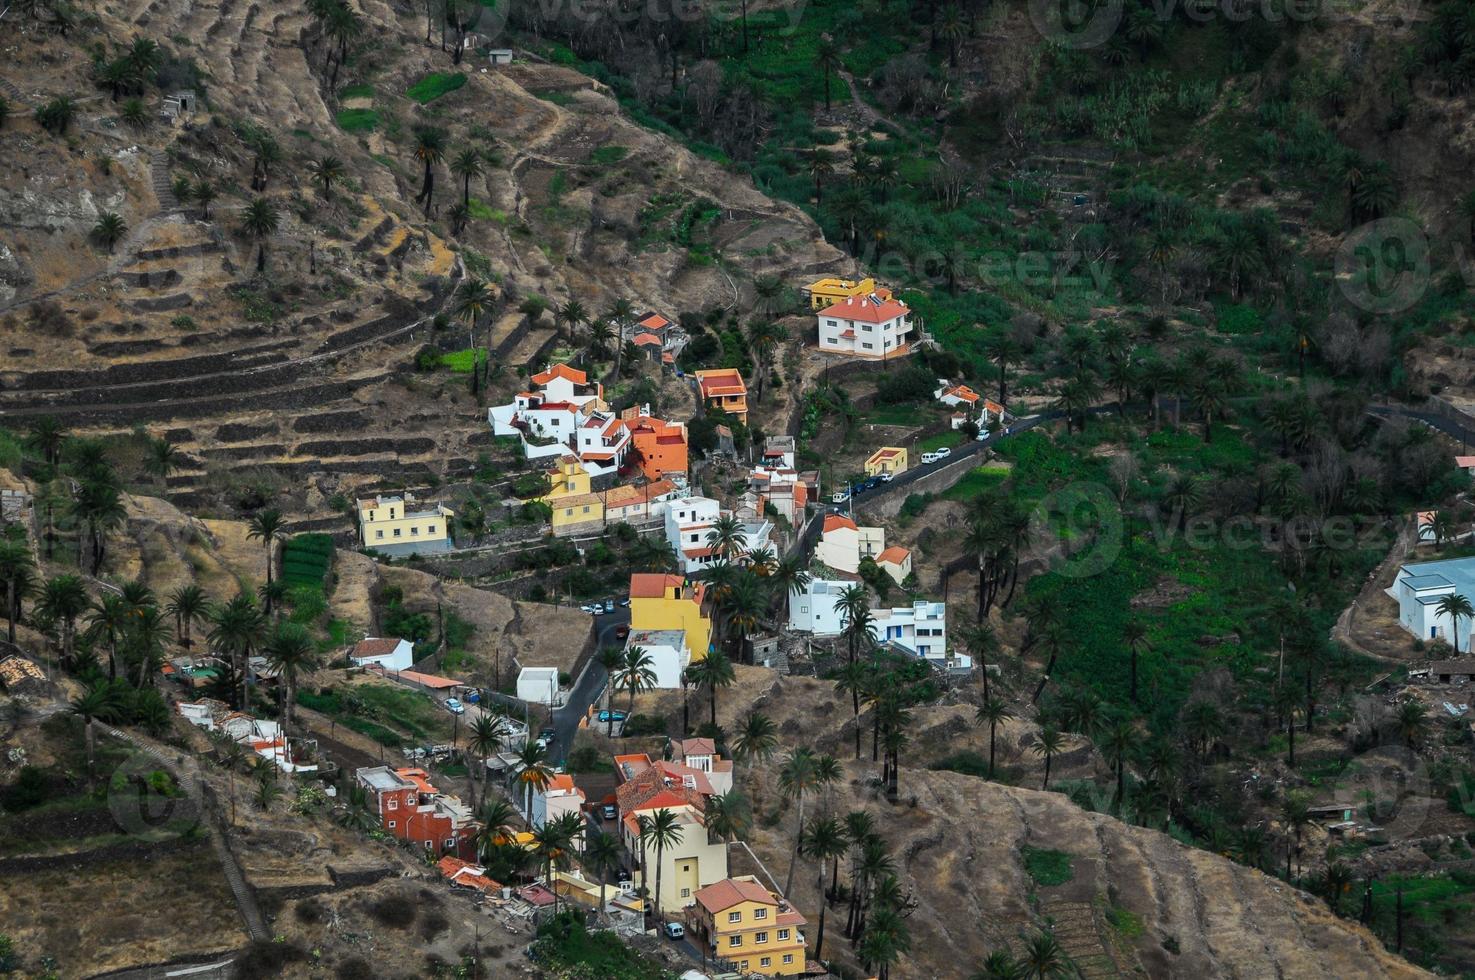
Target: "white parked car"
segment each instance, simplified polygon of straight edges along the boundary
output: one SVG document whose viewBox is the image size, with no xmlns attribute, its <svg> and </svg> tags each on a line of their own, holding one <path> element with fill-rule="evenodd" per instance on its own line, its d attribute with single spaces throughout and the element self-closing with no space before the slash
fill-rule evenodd
<svg viewBox="0 0 1475 980">
<path fill-rule="evenodd" d="M 924 452 L 921 456 L 921 461 L 923 465 L 934 463 L 939 459 L 937 453 L 929 451 L 930 452 Z"/>
<path fill-rule="evenodd" d="M 879 475 L 882 482 L 887 483 L 892 482 L 895 475 L 892 471 L 882 471 Z"/>
<path fill-rule="evenodd" d="M 455 698 L 448 698 L 445 702 L 446 709 L 452 713 L 459 715 L 464 713 L 465 709 L 461 702 Z"/>
<path fill-rule="evenodd" d="M 839 490 L 832 493 L 831 502 L 837 504 L 845 502 L 849 498 L 850 494 L 848 490 Z"/>
<path fill-rule="evenodd" d="M 944 459 L 950 457 L 951 453 L 951 449 L 948 447 L 943 447 L 936 450 L 933 454 L 935 459 L 938 460 Z"/>
</svg>

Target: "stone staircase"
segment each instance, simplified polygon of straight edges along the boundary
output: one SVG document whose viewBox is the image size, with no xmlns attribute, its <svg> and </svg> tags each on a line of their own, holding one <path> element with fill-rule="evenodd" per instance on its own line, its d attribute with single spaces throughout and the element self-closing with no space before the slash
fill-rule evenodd
<svg viewBox="0 0 1475 980">
<path fill-rule="evenodd" d="M 1041 909 L 1041 914 L 1054 923 L 1053 931 L 1062 948 L 1084 980 L 1121 977 L 1125 973 L 1113 953 L 1100 937 L 1104 923 L 1099 922 L 1096 909 L 1089 903 L 1062 901 L 1046 902 Z"/>
<path fill-rule="evenodd" d="M 159 214 L 175 211 L 181 209 L 181 203 L 173 192 L 169 158 L 166 152 L 160 149 L 150 151 L 151 184 L 160 206 Z"/>
</svg>

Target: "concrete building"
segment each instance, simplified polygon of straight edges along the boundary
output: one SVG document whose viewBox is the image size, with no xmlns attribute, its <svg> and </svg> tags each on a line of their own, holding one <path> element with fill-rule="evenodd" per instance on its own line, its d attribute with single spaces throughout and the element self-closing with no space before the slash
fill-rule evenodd
<svg viewBox="0 0 1475 980">
<path fill-rule="evenodd" d="M 721 411 L 733 416 L 740 422 L 746 424 L 748 416 L 748 407 L 746 401 L 746 387 L 740 373 L 736 369 L 724 368 L 723 369 L 699 370 L 694 373 L 700 398 L 708 409 Z"/>
<path fill-rule="evenodd" d="M 556 705 L 560 703 L 559 694 L 559 671 L 552 667 L 523 667 L 519 673 L 516 686 L 517 697 L 524 702 L 546 705 Z"/>
<path fill-rule="evenodd" d="M 927 660 L 940 662 L 946 659 L 947 650 L 946 635 L 946 608 L 943 603 L 919 600 L 908 607 L 872 610 L 874 620 L 871 632 L 877 643 L 900 646 Z"/>
<path fill-rule="evenodd" d="M 789 599 L 789 628 L 794 631 L 810 633 L 816 636 L 835 636 L 843 631 L 847 619 L 837 607 L 837 602 L 845 589 L 858 583 L 843 581 L 819 579 L 815 578 L 804 591 L 791 595 Z"/>
<path fill-rule="evenodd" d="M 665 513 L 666 539 L 676 553 L 679 568 L 685 573 L 702 570 L 717 563 L 718 557 L 707 538 L 717 519 L 725 513 L 715 499 L 698 496 L 668 500 Z M 771 546 L 772 525 L 764 520 L 743 524 L 745 551 L 751 551 Z"/>
<path fill-rule="evenodd" d="M 860 527 L 852 518 L 839 514 L 828 514 L 824 519 L 821 538 L 816 548 L 815 558 L 830 568 L 851 574 L 858 574 L 861 559 L 867 557 L 876 558 L 885 548 L 884 528 L 878 527 Z"/>
<path fill-rule="evenodd" d="M 532 801 L 531 813 L 527 815 L 531 828 L 540 828 L 546 823 L 557 820 L 566 815 L 580 813 L 586 802 L 585 793 L 575 785 L 572 776 L 566 773 L 555 773 L 544 788 L 534 787 L 531 797 Z M 576 847 L 582 849 L 582 837 L 576 840 Z"/>
<path fill-rule="evenodd" d="M 654 688 L 663 689 L 678 689 L 682 687 L 684 671 L 691 661 L 692 656 L 687 644 L 685 631 L 680 629 L 652 630 L 638 630 L 632 629 L 627 638 L 626 649 L 639 646 L 650 658 L 650 668 L 655 676 Z"/>
<path fill-rule="evenodd" d="M 884 299 L 888 299 L 892 296 L 890 290 L 877 284 L 873 278 L 866 278 L 856 281 L 832 277 L 818 279 L 803 289 L 808 298 L 811 309 L 816 311 L 850 299 L 874 294 Z"/>
<path fill-rule="evenodd" d="M 399 839 L 422 845 L 428 854 L 450 854 L 465 860 L 474 860 L 475 840 L 480 825 L 472 818 L 470 809 L 454 797 L 438 792 L 423 769 L 380 767 L 358 769 L 355 774 L 356 781 L 368 793 L 370 810 L 375 813 L 383 831 Z"/>
<path fill-rule="evenodd" d="M 592 479 L 584 464 L 571 452 L 560 457 L 552 469 L 548 471 L 550 489 L 541 499 L 550 509 L 550 523 L 554 534 L 569 534 L 593 524 L 602 524 L 606 516 L 603 495 L 592 491 Z"/>
<path fill-rule="evenodd" d="M 727 847 L 723 841 L 710 842 L 703 816 L 706 795 L 712 790 L 702 773 L 680 771 L 686 768 L 654 763 L 645 755 L 615 756 L 616 796 L 620 839 L 650 891 L 655 892 L 657 855 L 648 847 L 641 849 L 639 819 L 660 810 L 669 810 L 677 820 L 680 838 L 660 855 L 660 906 L 665 915 L 677 914 L 694 900 L 693 896 L 701 888 L 728 876 Z"/>
<path fill-rule="evenodd" d="M 685 424 L 666 421 L 651 415 L 648 406 L 632 407 L 621 414 L 621 420 L 631 433 L 634 461 L 648 481 L 657 481 L 672 475 L 687 476 L 689 465 L 688 441 Z"/>
<path fill-rule="evenodd" d="M 912 572 L 912 557 L 908 549 L 897 546 L 893 546 L 885 549 L 875 557 L 875 563 L 900 586 Z"/>
<path fill-rule="evenodd" d="M 455 512 L 440 504 L 421 505 L 411 493 L 400 495 L 381 495 L 357 500 L 357 512 L 362 546 L 395 556 L 414 554 L 426 555 L 452 550 L 451 522 Z"/>
<path fill-rule="evenodd" d="M 908 453 L 904 447 L 888 447 L 878 448 L 864 463 L 864 471 L 867 476 L 876 476 L 886 474 L 894 476 L 904 472 L 908 466 Z"/>
</svg>

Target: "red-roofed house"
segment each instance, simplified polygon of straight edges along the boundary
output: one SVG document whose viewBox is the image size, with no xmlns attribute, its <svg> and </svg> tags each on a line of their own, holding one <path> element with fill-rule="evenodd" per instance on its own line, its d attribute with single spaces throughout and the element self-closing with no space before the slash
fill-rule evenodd
<svg viewBox="0 0 1475 980">
<path fill-rule="evenodd" d="M 901 301 L 873 294 L 852 296 L 817 312 L 818 330 L 818 346 L 821 351 L 877 359 L 904 355 L 910 351 L 910 340 L 914 327 L 909 308 Z"/>
<path fill-rule="evenodd" d="M 485 868 L 470 863 L 454 856 L 448 855 L 439 860 L 436 865 L 438 871 L 454 886 L 464 887 L 488 893 L 499 891 L 502 885 L 487 875 Z"/>
<path fill-rule="evenodd" d="M 746 424 L 748 412 L 746 401 L 746 386 L 739 372 L 731 368 L 695 371 L 695 375 L 700 396 L 707 407 L 725 412 L 733 416 L 740 422 Z"/>
<path fill-rule="evenodd" d="M 637 868 L 643 853 L 649 864 L 640 870 L 642 879 L 654 889 L 657 856 L 648 846 L 643 852 L 640 842 L 640 818 L 667 809 L 676 819 L 681 839 L 664 849 L 660 857 L 660 908 L 674 912 L 691 904 L 698 889 L 727 877 L 727 849 L 724 841 L 710 842 L 704 819 L 705 796 L 696 786 L 712 787 L 701 772 L 679 763 L 654 763 L 644 754 L 615 755 L 616 796 L 619 818 L 619 836 Z"/>
<path fill-rule="evenodd" d="M 883 550 L 875 558 L 875 563 L 893 579 L 897 584 L 901 584 L 912 571 L 912 557 L 907 549 L 897 546 L 893 546 Z"/>
<path fill-rule="evenodd" d="M 815 558 L 831 568 L 854 575 L 858 574 L 860 560 L 865 557 L 875 557 L 885 549 L 884 529 L 880 527 L 860 527 L 851 518 L 837 514 L 828 514 L 824 521 L 821 538 L 816 548 Z"/>
<path fill-rule="evenodd" d="M 585 793 L 575 785 L 572 775 L 565 773 L 556 773 L 542 788 L 534 787 L 531 797 L 532 803 L 529 824 L 534 828 L 539 828 L 568 814 L 580 813 L 586 801 Z M 582 850 L 582 836 L 576 840 L 575 846 Z"/>
<path fill-rule="evenodd" d="M 518 393 L 510 403 L 488 408 L 488 420 L 496 436 L 518 436 L 528 459 L 536 459 L 557 456 L 573 448 L 583 460 L 581 445 L 594 442 L 594 435 L 587 433 L 583 439 L 579 434 L 591 425 L 590 419 L 598 416 L 600 450 L 612 449 L 615 433 L 603 431 L 612 419 L 602 398 L 602 385 L 589 381 L 586 373 L 559 363 L 531 378 L 537 390 Z"/>
<path fill-rule="evenodd" d="M 453 855 L 465 859 L 474 857 L 476 836 L 480 826 L 472 817 L 470 809 L 455 797 L 440 793 L 433 785 L 424 769 L 379 767 L 357 769 L 355 775 L 357 783 L 365 789 L 369 798 L 369 807 L 379 820 L 381 829 L 395 837 L 423 845 L 427 852 Z"/>
<path fill-rule="evenodd" d="M 689 462 L 686 426 L 682 423 L 667 422 L 650 414 L 648 406 L 633 406 L 621 414 L 621 420 L 629 430 L 636 461 L 647 480 L 656 481 L 672 474 L 687 475 Z"/>
<path fill-rule="evenodd" d="M 399 638 L 366 638 L 355 645 L 350 652 L 350 657 L 354 665 L 362 667 L 375 666 L 391 671 L 402 671 L 413 667 L 413 644 L 407 640 Z"/>
<path fill-rule="evenodd" d="M 700 941 L 705 942 L 712 955 L 736 964 L 739 972 L 781 977 L 803 974 L 806 969 L 806 941 L 801 931 L 806 924 L 805 918 L 777 893 L 765 887 L 752 875 L 721 880 L 698 890 L 689 918 Z"/>
</svg>

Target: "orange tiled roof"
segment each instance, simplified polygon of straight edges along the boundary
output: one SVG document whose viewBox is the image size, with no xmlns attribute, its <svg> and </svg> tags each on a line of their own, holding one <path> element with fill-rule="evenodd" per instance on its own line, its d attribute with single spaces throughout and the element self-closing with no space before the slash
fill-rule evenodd
<svg viewBox="0 0 1475 980">
<path fill-rule="evenodd" d="M 585 372 L 572 368 L 565 364 L 558 364 L 532 377 L 534 384 L 545 385 L 555 378 L 562 378 L 577 384 L 587 384 L 587 376 Z"/>
<path fill-rule="evenodd" d="M 885 323 L 909 312 L 907 306 L 899 301 L 890 299 L 883 299 L 873 294 L 865 297 L 851 297 L 830 306 L 820 311 L 819 315 L 855 321 L 874 323 Z"/>
<path fill-rule="evenodd" d="M 633 598 L 663 598 L 666 590 L 672 588 L 680 589 L 684 584 L 684 578 L 680 575 L 656 573 L 636 573 L 631 576 L 629 595 Z"/>
<path fill-rule="evenodd" d="M 899 565 L 910 559 L 910 554 L 908 550 L 899 546 L 892 546 L 887 548 L 878 554 L 874 560 L 878 563 L 891 563 Z"/>
<path fill-rule="evenodd" d="M 642 332 L 634 337 L 632 342 L 638 346 L 661 346 L 663 342 L 660 338 L 655 335 L 648 332 Z"/>
<path fill-rule="evenodd" d="M 850 518 L 843 515 L 835 514 L 831 514 L 826 516 L 821 533 L 828 533 L 841 528 L 846 528 L 852 530 L 858 530 L 856 523 Z"/>
<path fill-rule="evenodd" d="M 726 878 L 698 890 L 693 896 L 697 902 L 710 913 L 718 913 L 744 902 L 754 902 L 771 906 L 777 905 L 777 901 L 769 891 L 755 881 Z"/>
<path fill-rule="evenodd" d="M 735 369 L 716 369 L 696 372 L 698 383 L 704 397 L 731 394 L 746 394 L 746 388 L 739 372 Z"/>
</svg>

